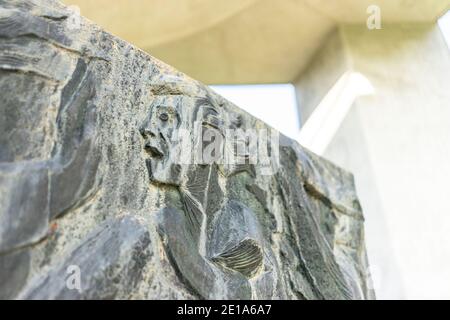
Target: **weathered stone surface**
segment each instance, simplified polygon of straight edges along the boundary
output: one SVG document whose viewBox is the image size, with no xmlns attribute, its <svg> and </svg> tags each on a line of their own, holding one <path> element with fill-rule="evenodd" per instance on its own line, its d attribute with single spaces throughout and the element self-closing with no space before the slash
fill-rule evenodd
<svg viewBox="0 0 450 320">
<path fill-rule="evenodd" d="M 153 254 L 149 232 L 138 220 L 129 216 L 125 216 L 105 221 L 89 234 L 74 250 L 63 257 L 61 262 L 49 271 L 30 280 L 27 288 L 22 291 L 21 298 L 32 299 L 106 299 L 130 296 L 143 278 L 145 266 Z M 71 271 L 69 266 L 79 266 L 82 273 L 82 280 L 80 290 L 67 290 L 67 270 Z"/>
<path fill-rule="evenodd" d="M 267 125 L 245 113 L 203 85 L 100 29 L 86 20 L 77 17 L 60 3 L 50 0 L 18 1 L 0 1 L 0 111 L 0 297 L 28 299 L 50 298 L 63 299 L 124 298 L 147 299 L 373 299 L 364 244 L 363 218 L 350 174 L 309 152 L 290 139 L 274 134 L 275 140 L 258 140 L 255 148 L 252 138 L 239 135 L 228 140 L 228 132 L 253 129 L 257 132 L 273 132 Z M 71 280 L 78 269 L 80 288 Z M 254 154 L 267 155 L 253 161 Z"/>
</svg>

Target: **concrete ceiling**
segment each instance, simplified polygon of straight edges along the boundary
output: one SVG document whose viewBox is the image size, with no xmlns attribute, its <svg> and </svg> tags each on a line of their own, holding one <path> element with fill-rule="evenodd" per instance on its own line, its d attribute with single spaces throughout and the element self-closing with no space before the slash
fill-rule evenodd
<svg viewBox="0 0 450 320">
<path fill-rule="evenodd" d="M 338 24 L 351 23 L 366 23 L 368 7 L 376 2 L 381 8 L 382 23 L 421 23 L 434 21 L 450 8 L 450 0 L 256 0 L 62 0 L 67 4 L 79 6 L 82 14 L 114 34 L 134 44 L 154 56 L 186 73 L 192 77 L 209 84 L 236 83 L 261 83 L 290 82 L 300 73 L 327 36 Z"/>
</svg>

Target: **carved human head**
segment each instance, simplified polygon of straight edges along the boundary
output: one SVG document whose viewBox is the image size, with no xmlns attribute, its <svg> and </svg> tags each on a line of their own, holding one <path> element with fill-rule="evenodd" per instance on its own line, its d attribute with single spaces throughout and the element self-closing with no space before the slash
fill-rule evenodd
<svg viewBox="0 0 450 320">
<path fill-rule="evenodd" d="M 215 140 L 218 144 L 222 143 L 224 132 L 224 116 L 220 109 L 210 98 L 201 97 L 175 96 L 158 97 L 151 106 L 149 115 L 139 130 L 144 140 L 144 148 L 148 155 L 147 166 L 151 181 L 165 184 L 178 185 L 182 184 L 188 170 L 195 170 L 195 166 L 209 165 L 222 155 L 216 153 L 212 160 L 205 158 L 203 152 L 210 142 Z"/>
</svg>

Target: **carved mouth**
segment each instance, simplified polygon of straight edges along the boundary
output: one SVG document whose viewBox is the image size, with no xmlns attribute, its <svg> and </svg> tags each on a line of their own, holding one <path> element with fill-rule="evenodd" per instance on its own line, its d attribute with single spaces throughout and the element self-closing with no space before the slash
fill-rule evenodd
<svg viewBox="0 0 450 320">
<path fill-rule="evenodd" d="M 164 155 L 162 151 L 156 146 L 153 145 L 149 143 L 146 143 L 145 145 L 145 149 L 152 157 L 157 158 L 162 158 Z"/>
</svg>

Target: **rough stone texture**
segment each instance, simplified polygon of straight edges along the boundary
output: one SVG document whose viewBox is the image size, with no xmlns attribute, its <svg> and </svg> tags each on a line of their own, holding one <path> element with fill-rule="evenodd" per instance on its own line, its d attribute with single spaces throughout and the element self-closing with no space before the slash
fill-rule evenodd
<svg viewBox="0 0 450 320">
<path fill-rule="evenodd" d="M 0 235 L 0 298 L 57 299 L 133 298 L 138 299 L 356 299 L 373 298 L 364 244 L 363 219 L 351 175 L 304 149 L 295 142 L 281 135 L 278 150 L 270 149 L 271 157 L 279 157 L 279 165 L 246 162 L 240 166 L 218 162 L 180 165 L 173 160 L 174 153 L 188 151 L 172 138 L 180 128 L 188 131 L 194 144 L 198 143 L 195 124 L 222 134 L 228 129 L 270 129 L 263 123 L 240 110 L 204 86 L 83 19 L 74 31 L 74 14 L 58 2 L 41 0 L 27 1 L 0 1 Z M 80 271 L 81 291 L 67 287 L 68 271 L 75 265 Z M 232 155 L 235 145 L 225 147 L 226 153 Z"/>
</svg>

